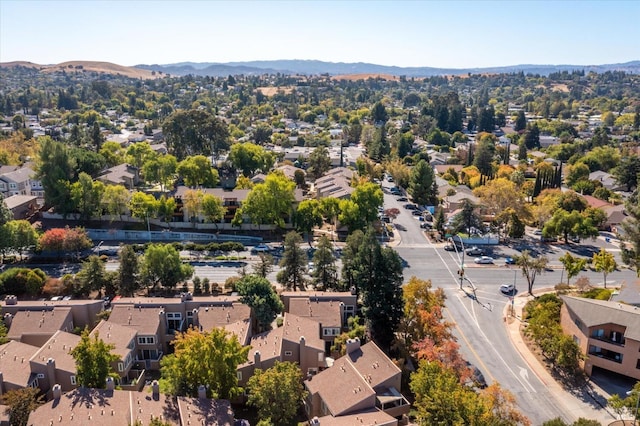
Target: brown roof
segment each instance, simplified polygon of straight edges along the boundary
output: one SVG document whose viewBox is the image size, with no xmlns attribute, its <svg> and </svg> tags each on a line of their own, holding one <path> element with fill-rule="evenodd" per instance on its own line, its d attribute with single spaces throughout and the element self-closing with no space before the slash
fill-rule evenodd
<svg viewBox="0 0 640 426">
<path fill-rule="evenodd" d="M 180 421 L 182 425 L 208 425 L 212 426 L 233 425 L 235 421 L 234 414 L 230 402 L 226 400 L 204 399 L 182 397 L 178 397 L 177 400 L 180 416 Z"/>
<path fill-rule="evenodd" d="M 251 308 L 245 304 L 239 303 L 229 303 L 231 304 L 212 306 L 203 306 L 198 309 L 198 320 L 200 325 L 205 332 L 217 327 L 225 327 L 235 322 L 247 320 L 251 318 Z"/>
<path fill-rule="evenodd" d="M 383 353 L 375 343 L 370 342 L 345 355 L 358 371 L 373 388 L 397 375 L 401 374 L 401 370 Z"/>
<path fill-rule="evenodd" d="M 233 323 L 223 326 L 224 330 L 236 336 L 241 345 L 245 346 L 245 345 L 249 344 L 249 340 L 251 333 L 251 320 L 247 319 L 245 320 L 237 321 Z"/>
<path fill-rule="evenodd" d="M 563 296 L 562 299 L 568 310 L 578 317 L 587 327 L 591 327 L 606 324 L 616 324 L 626 327 L 624 338 L 640 341 L 640 309 L 634 306 L 613 302 L 568 296 Z"/>
<path fill-rule="evenodd" d="M 331 416 L 325 416 L 318 419 L 321 426 L 351 426 L 355 425 L 362 426 L 394 426 L 398 424 L 398 420 L 386 413 L 377 409 L 369 409 L 371 410 L 362 411 L 357 413 L 335 417 Z"/>
<path fill-rule="evenodd" d="M 108 320 L 109 323 L 113 323 L 131 328 L 137 331 L 139 335 L 157 335 L 160 324 L 160 313 L 164 309 L 157 307 L 142 308 L 139 304 L 137 308 L 132 304 L 127 305 L 114 305 Z"/>
<path fill-rule="evenodd" d="M 39 348 L 13 340 L 5 344 L 0 346 L 0 371 L 3 375 L 3 381 L 18 386 L 27 387 L 31 373 L 29 366 L 29 359 L 37 352 Z"/>
<path fill-rule="evenodd" d="M 140 306 L 144 308 L 153 307 L 160 307 L 180 305 L 185 305 L 185 309 L 191 310 L 192 309 L 207 305 L 226 304 L 239 301 L 240 296 L 213 296 L 199 297 L 199 296 L 187 301 L 182 302 L 180 298 L 157 298 L 135 297 L 117 297 L 113 299 L 112 306 L 133 304 L 136 308 Z"/>
<path fill-rule="evenodd" d="M 56 307 L 54 310 L 38 312 L 22 311 L 16 312 L 12 320 L 10 328 L 7 337 L 14 340 L 20 340 L 23 335 L 53 335 L 57 330 L 73 331 L 73 324 L 71 312 L 71 308 L 67 307 Z"/>
<path fill-rule="evenodd" d="M 281 355 L 283 327 L 279 327 L 259 334 L 252 337 L 250 343 L 251 348 L 248 354 L 248 361 L 243 364 L 244 365 L 252 364 L 255 356 L 255 352 L 260 352 L 260 357 L 261 361 L 264 361 L 272 359 L 280 359 Z"/>
<path fill-rule="evenodd" d="M 117 390 L 113 391 L 84 388 L 78 388 L 65 394 L 58 400 L 52 400 L 36 409 L 29 417 L 28 425 L 33 426 L 49 425 L 52 420 L 55 424 L 75 425 L 112 426 L 133 424 L 138 418 L 146 425 L 152 417 L 159 418 L 172 424 L 179 424 L 177 408 L 173 399 L 161 394 L 159 399 L 155 400 L 151 394 L 147 393 Z"/>
<path fill-rule="evenodd" d="M 342 323 L 342 319 L 340 309 L 340 302 L 329 300 L 321 300 L 320 298 L 308 299 L 304 299 L 296 298 L 289 301 L 289 312 L 299 316 L 309 318 L 319 323 L 324 327 L 341 327 Z"/>
<path fill-rule="evenodd" d="M 80 342 L 80 336 L 62 331 L 57 331 L 32 357 L 29 361 L 39 364 L 46 365 L 49 358 L 54 359 L 56 368 L 63 371 L 72 372 L 76 371 L 75 361 L 70 352 Z"/>
<path fill-rule="evenodd" d="M 0 306 L 18 307 L 21 310 L 42 310 L 40 309 L 50 310 L 56 307 L 72 306 L 91 305 L 98 304 L 102 305 L 104 301 L 100 300 L 71 300 L 49 301 L 39 301 L 23 300 L 19 300 L 17 305 L 7 305 L 5 301 L 0 301 Z"/>
<path fill-rule="evenodd" d="M 132 350 L 127 347 L 138 332 L 134 329 L 123 326 L 102 320 L 91 332 L 89 336 L 93 337 L 97 333 L 99 333 L 99 338 L 105 342 L 105 343 L 114 345 L 113 353 L 117 355 L 123 360 Z"/>
<path fill-rule="evenodd" d="M 337 416 L 345 414 L 352 410 L 354 406 L 358 405 L 368 398 L 375 397 L 375 393 L 372 388 L 357 371 L 353 365 L 342 357 L 334 362 L 334 365 L 328 369 L 323 371 L 309 380 L 305 381 L 307 388 L 312 395 L 318 393 L 333 416 Z"/>
<path fill-rule="evenodd" d="M 283 324 L 283 339 L 289 341 L 296 343 L 299 343 L 301 338 L 304 337 L 306 346 L 314 348 L 324 352 L 325 347 L 325 343 L 320 337 L 320 332 L 319 323 L 311 319 L 301 317 L 291 313 L 285 313 Z"/>
</svg>

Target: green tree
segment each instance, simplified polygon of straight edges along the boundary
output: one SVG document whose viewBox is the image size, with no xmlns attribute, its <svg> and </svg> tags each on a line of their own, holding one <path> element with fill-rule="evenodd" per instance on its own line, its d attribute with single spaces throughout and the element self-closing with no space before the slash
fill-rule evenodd
<svg viewBox="0 0 640 426">
<path fill-rule="evenodd" d="M 408 191 L 415 203 L 419 205 L 428 205 L 433 206 L 437 204 L 436 199 L 437 195 L 434 190 L 435 175 L 432 167 L 425 160 L 420 160 L 413 168 L 410 175 Z"/>
<path fill-rule="evenodd" d="M 569 236 L 572 235 L 584 238 L 587 237 L 593 237 L 598 235 L 598 229 L 593 224 L 592 219 L 576 210 L 571 211 L 570 213 L 563 209 L 557 209 L 550 220 L 546 222 L 543 228 L 543 236 L 547 237 L 559 235 L 563 237 L 565 244 L 569 244 Z"/>
<path fill-rule="evenodd" d="M 595 271 L 603 273 L 604 284 L 604 288 L 607 288 L 607 275 L 617 269 L 617 263 L 613 254 L 607 251 L 602 247 L 599 252 L 593 254 L 592 263 Z"/>
<path fill-rule="evenodd" d="M 69 182 L 73 175 L 73 166 L 68 149 L 64 144 L 55 141 L 48 137 L 40 139 L 41 145 L 39 159 L 38 177 L 41 181 L 45 196 L 45 205 L 54 207 L 60 213 L 64 215 L 71 212 L 73 207 L 71 198 Z"/>
<path fill-rule="evenodd" d="M 471 235 L 472 228 L 483 229 L 483 225 L 481 217 L 476 212 L 477 206 L 471 201 L 465 198 L 462 202 L 461 210 L 454 218 L 452 222 L 452 226 L 454 233 L 464 232 Z"/>
<path fill-rule="evenodd" d="M 149 225 L 149 219 L 157 216 L 158 208 L 158 202 L 153 195 L 137 191 L 131 195 L 129 202 L 129 209 L 133 217 L 143 220 Z"/>
<path fill-rule="evenodd" d="M 167 146 L 180 161 L 190 155 L 197 155 L 211 153 L 215 163 L 221 151 L 228 149 L 229 145 L 228 137 L 229 137 L 227 125 L 221 120 L 204 110 L 198 109 L 178 110 L 167 117 L 163 123 L 162 128 Z"/>
<path fill-rule="evenodd" d="M 183 178 L 186 185 L 192 188 L 199 187 L 204 187 L 211 188 L 217 186 L 219 182 L 219 178 L 218 171 L 212 167 L 208 158 L 202 155 L 196 155 L 187 157 L 177 165 L 177 173 Z"/>
<path fill-rule="evenodd" d="M 43 403 L 42 400 L 45 395 L 40 395 L 40 391 L 39 388 L 26 387 L 21 389 L 11 390 L 2 395 L 1 402 L 7 406 L 6 413 L 9 418 L 9 424 L 13 426 L 27 426 L 30 413 Z"/>
<path fill-rule="evenodd" d="M 79 213 L 82 220 L 89 220 L 93 215 L 101 213 L 101 202 L 103 194 L 105 190 L 105 185 L 99 181 L 95 181 L 87 174 L 82 171 L 79 176 L 78 180 L 71 185 L 71 198 L 76 209 Z"/>
<path fill-rule="evenodd" d="M 298 233 L 294 231 L 290 231 L 285 236 L 283 257 L 280 263 L 281 270 L 277 273 L 277 281 L 288 289 L 305 291 L 306 284 L 304 276 L 307 260 L 307 254 L 298 246 L 302 243 L 302 239 Z"/>
<path fill-rule="evenodd" d="M 1 226 L 14 219 L 13 213 L 9 209 L 6 204 L 4 200 L 4 198 L 0 199 L 0 226 Z"/>
<path fill-rule="evenodd" d="M 483 134 L 475 150 L 473 161 L 473 165 L 476 166 L 482 175 L 491 177 L 493 174 L 494 157 L 496 152 L 495 143 L 493 135 L 489 135 Z"/>
<path fill-rule="evenodd" d="M 625 186 L 627 191 L 630 192 L 638 187 L 638 177 L 640 174 L 640 156 L 636 155 L 622 156 L 619 165 L 613 169 L 612 173 L 616 179 L 617 183 Z"/>
<path fill-rule="evenodd" d="M 38 239 L 38 234 L 29 221 L 25 220 L 13 220 L 4 225 L 8 230 L 9 234 L 8 237 L 10 246 L 19 254 L 20 258 L 22 258 L 24 252 L 30 248 L 36 246 Z"/>
<path fill-rule="evenodd" d="M 120 249 L 119 256 L 118 283 L 119 285 L 119 294 L 125 297 L 133 297 L 136 291 L 140 289 L 139 270 L 138 257 L 131 245 L 125 245 Z"/>
<path fill-rule="evenodd" d="M 140 169 L 149 159 L 157 155 L 153 150 L 148 142 L 145 141 L 129 145 L 126 152 L 126 160 L 132 165 Z"/>
<path fill-rule="evenodd" d="M 248 216 L 252 224 L 272 224 L 283 228 L 286 220 L 291 217 L 294 198 L 294 194 L 295 184 L 291 181 L 279 171 L 268 174 L 264 183 L 257 184 L 248 195 L 243 205 L 238 214 Z"/>
<path fill-rule="evenodd" d="M 248 142 L 246 143 L 237 143 L 232 145 L 228 158 L 231 163 L 236 169 L 241 170 L 246 177 L 251 176 L 255 171 L 260 170 L 265 173 L 269 171 L 273 165 L 274 161 L 273 153 L 258 145 Z"/>
<path fill-rule="evenodd" d="M 324 175 L 331 167 L 331 161 L 328 149 L 324 146 L 317 146 L 310 155 L 309 154 L 308 163 L 307 174 L 314 180 Z"/>
<path fill-rule="evenodd" d="M 540 138 L 539 140 L 540 133 L 539 129 L 536 123 L 528 124 L 522 138 L 527 149 L 536 149 L 540 147 Z"/>
<path fill-rule="evenodd" d="M 585 267 L 586 263 L 586 259 L 579 258 L 572 255 L 567 251 L 563 256 L 559 258 L 559 259 L 563 265 L 567 275 L 567 285 L 570 285 L 570 279 L 578 275 L 583 268 Z"/>
<path fill-rule="evenodd" d="M 336 222 L 340 213 L 340 200 L 337 198 L 331 197 L 327 197 L 320 200 L 320 209 L 324 218 L 326 222 L 334 224 L 334 230 L 335 232 Z"/>
<path fill-rule="evenodd" d="M 117 377 L 110 364 L 118 360 L 117 355 L 110 353 L 115 347 L 111 344 L 107 344 L 100 338 L 98 331 L 91 337 L 88 328 L 85 328 L 81 335 L 81 339 L 77 346 L 72 349 L 71 354 L 75 360 L 76 368 L 76 375 L 77 383 L 81 386 L 92 388 L 104 389 L 106 386 L 106 381 L 108 377 Z"/>
<path fill-rule="evenodd" d="M 171 289 L 175 287 L 180 282 L 189 279 L 193 274 L 193 267 L 182 263 L 179 256 L 179 253 L 173 245 L 169 244 L 151 244 L 147 248 L 140 266 L 141 280 L 148 287 L 154 288 L 159 285 Z"/>
<path fill-rule="evenodd" d="M 520 132 L 526 129 L 526 117 L 523 109 L 518 112 L 518 114 L 514 124 L 514 129 L 516 132 Z"/>
<path fill-rule="evenodd" d="M 533 296 L 533 288 L 537 275 L 546 271 L 546 269 L 548 262 L 548 258 L 544 256 L 536 257 L 531 256 L 530 251 L 524 250 L 521 255 L 516 257 L 516 264 L 521 268 L 522 274 L 527 280 L 529 294 Z"/>
<path fill-rule="evenodd" d="M 640 192 L 637 190 L 626 200 L 625 205 L 628 215 L 625 221 L 622 222 L 622 227 L 626 235 L 626 240 L 629 244 L 623 244 L 621 253 L 623 261 L 628 264 L 631 268 L 635 268 L 638 276 L 640 277 Z"/>
<path fill-rule="evenodd" d="M 118 142 L 112 141 L 107 141 L 100 147 L 99 153 L 105 160 L 107 167 L 112 167 L 124 163 L 125 159 L 126 151 Z"/>
<path fill-rule="evenodd" d="M 284 307 L 282 302 L 271 284 L 266 278 L 255 275 L 244 275 L 236 284 L 235 289 L 241 297 L 240 301 L 252 308 L 256 316 L 260 332 L 270 330 L 272 323 L 278 314 L 283 313 Z"/>
<path fill-rule="evenodd" d="M 149 183 L 159 183 L 161 191 L 164 192 L 164 189 L 174 178 L 178 164 L 176 158 L 172 155 L 167 154 L 163 155 L 154 155 L 148 158 L 144 163 L 142 167 L 142 171 L 145 181 Z"/>
<path fill-rule="evenodd" d="M 111 217 L 112 222 L 117 215 L 121 219 L 123 214 L 127 212 L 127 210 L 131 195 L 127 189 L 122 185 L 106 185 L 101 198 L 101 206 Z"/>
<path fill-rule="evenodd" d="M 333 251 L 333 246 L 327 235 L 322 235 L 318 242 L 317 249 L 314 254 L 313 258 L 314 266 L 314 270 L 312 274 L 314 288 L 324 290 L 339 290 L 340 284 L 337 273 L 336 260 Z"/>
<path fill-rule="evenodd" d="M 269 273 L 273 270 L 274 260 L 273 256 L 269 254 L 265 253 L 259 253 L 258 255 L 259 259 L 257 263 L 254 264 L 253 269 L 254 273 L 260 277 L 266 278 Z"/>
<path fill-rule="evenodd" d="M 364 240 L 364 233 L 360 230 L 356 230 L 347 237 L 345 246 L 342 255 L 342 274 L 343 288 L 348 289 L 357 288 L 357 284 L 355 278 L 358 266 L 357 257 L 358 252 Z"/>
<path fill-rule="evenodd" d="M 264 371 L 258 368 L 248 382 L 249 395 L 248 404 L 257 408 L 260 419 L 270 419 L 275 425 L 286 425 L 292 423 L 307 394 L 302 384 L 303 377 L 299 366 L 291 362 L 276 362 L 274 366 Z"/>
<path fill-rule="evenodd" d="M 320 226 L 323 224 L 323 220 L 321 206 L 319 201 L 315 199 L 308 199 L 300 202 L 297 208 L 294 218 L 297 229 L 307 235 L 309 244 L 311 245 L 312 233 L 313 227 Z"/>
<path fill-rule="evenodd" d="M 374 123 L 377 122 L 385 123 L 388 119 L 388 114 L 384 105 L 380 102 L 376 102 L 373 106 L 371 110 L 371 117 Z"/>
<path fill-rule="evenodd" d="M 194 397 L 198 395 L 198 387 L 202 385 L 206 386 L 207 397 L 219 399 L 229 399 L 239 396 L 242 392 L 242 388 L 238 386 L 237 367 L 247 361 L 247 357 L 250 347 L 243 347 L 235 335 L 227 333 L 224 329 L 215 328 L 208 332 L 202 332 L 190 327 L 185 333 L 178 333 L 172 344 L 174 348 L 174 353 L 163 357 L 161 361 L 161 388 L 166 392 L 173 395 Z"/>
<path fill-rule="evenodd" d="M 77 275 L 82 287 L 81 294 L 87 297 L 91 291 L 99 291 L 101 294 L 103 287 L 107 286 L 107 274 L 104 262 L 96 255 L 91 255 L 83 264 Z"/>
<path fill-rule="evenodd" d="M 157 214 L 159 218 L 168 224 L 173 218 L 177 205 L 177 203 L 174 197 L 162 195 L 157 201 Z"/>
<path fill-rule="evenodd" d="M 383 193 L 379 185 L 370 182 L 366 182 L 357 186 L 351 195 L 350 200 L 358 206 L 358 210 L 363 219 L 367 223 L 371 223 L 377 219 L 378 209 L 383 203 Z"/>
</svg>

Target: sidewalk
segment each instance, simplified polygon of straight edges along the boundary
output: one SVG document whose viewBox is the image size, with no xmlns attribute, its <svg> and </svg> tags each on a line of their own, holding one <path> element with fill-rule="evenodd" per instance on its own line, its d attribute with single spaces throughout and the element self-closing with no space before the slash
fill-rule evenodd
<svg viewBox="0 0 640 426">
<path fill-rule="evenodd" d="M 503 313 L 509 337 L 513 345 L 520 354 L 530 369 L 551 393 L 557 402 L 565 408 L 567 417 L 574 421 L 580 417 L 599 421 L 605 426 L 617 419 L 611 410 L 600 407 L 595 400 L 587 401 L 582 400 L 563 388 L 561 384 L 556 381 L 525 344 L 520 333 L 520 327 L 522 323 L 522 313 L 524 305 L 532 298 L 527 294 L 515 296 L 513 305 L 516 318 L 511 317 L 509 312 L 510 304 L 506 305 Z M 602 398 L 609 398 L 608 394 L 590 382 L 592 389 Z M 547 292 L 551 289 L 538 289 L 535 294 Z"/>
</svg>

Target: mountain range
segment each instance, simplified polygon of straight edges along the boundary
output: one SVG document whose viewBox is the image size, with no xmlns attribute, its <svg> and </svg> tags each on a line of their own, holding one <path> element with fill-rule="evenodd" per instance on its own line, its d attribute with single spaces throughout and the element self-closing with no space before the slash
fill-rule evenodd
<svg viewBox="0 0 640 426">
<path fill-rule="evenodd" d="M 592 65 L 543 65 L 527 64 L 508 66 L 477 68 L 461 68 L 407 67 L 387 66 L 360 62 L 356 63 L 332 62 L 313 60 L 272 60 L 268 61 L 253 61 L 220 63 L 206 62 L 202 63 L 190 62 L 185 62 L 170 64 L 138 65 L 134 67 L 154 71 L 161 71 L 166 74 L 177 75 L 185 75 L 220 76 L 244 74 L 249 75 L 271 73 L 312 75 L 317 74 L 342 75 L 347 74 L 383 74 L 396 76 L 419 77 L 442 75 L 491 74 L 520 72 L 545 75 L 555 72 L 579 70 L 601 73 L 608 71 L 622 71 L 636 74 L 640 74 L 640 60 L 616 64 Z"/>
</svg>

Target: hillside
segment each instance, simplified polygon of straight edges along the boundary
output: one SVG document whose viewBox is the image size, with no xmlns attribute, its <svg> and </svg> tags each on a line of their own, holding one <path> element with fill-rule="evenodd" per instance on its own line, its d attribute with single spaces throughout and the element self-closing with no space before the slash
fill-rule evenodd
<svg viewBox="0 0 640 426">
<path fill-rule="evenodd" d="M 152 79 L 160 77 L 159 73 L 144 69 L 133 67 L 129 67 L 107 62 L 91 61 L 69 61 L 51 65 L 40 65 L 25 61 L 14 61 L 12 62 L 0 63 L 0 68 L 8 68 L 22 66 L 20 67 L 36 68 L 43 72 L 48 73 L 61 71 L 88 72 L 93 72 L 126 76 L 132 78 Z"/>
</svg>

